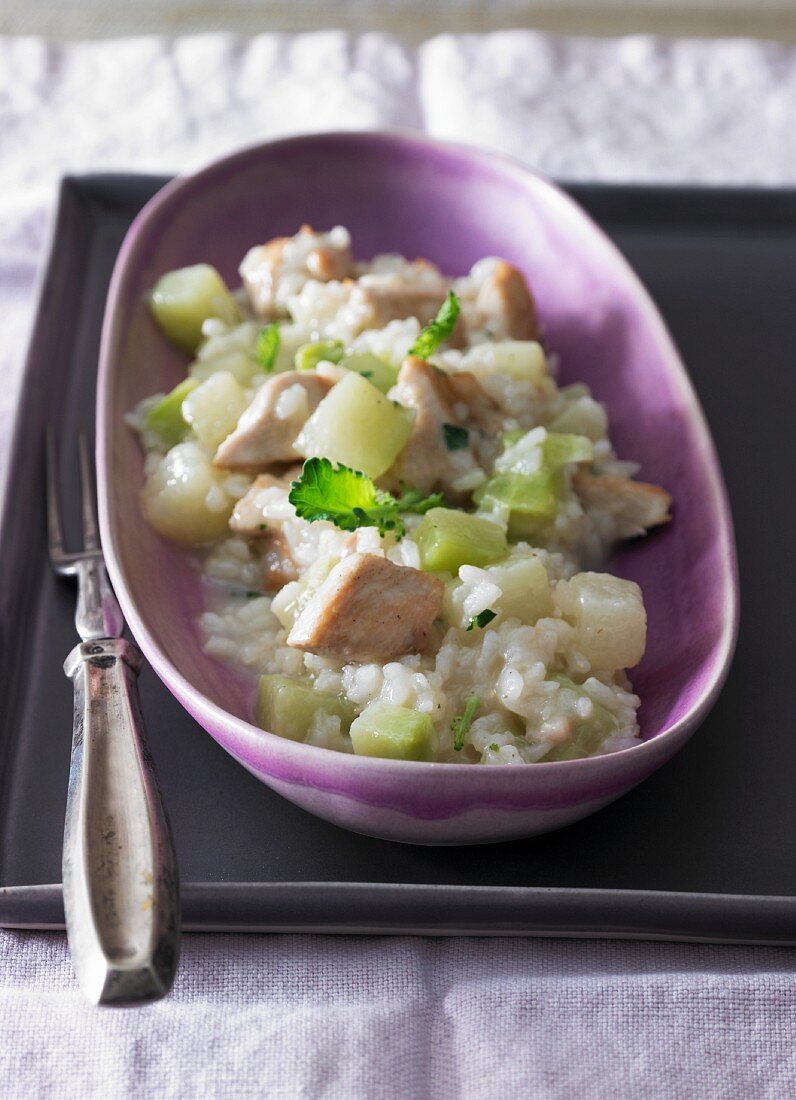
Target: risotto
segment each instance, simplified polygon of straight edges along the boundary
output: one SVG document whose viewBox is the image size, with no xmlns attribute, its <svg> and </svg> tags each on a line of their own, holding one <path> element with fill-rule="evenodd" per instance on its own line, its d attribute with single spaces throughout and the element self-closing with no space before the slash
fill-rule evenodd
<svg viewBox="0 0 796 1100">
<path fill-rule="evenodd" d="M 584 385 L 557 386 L 555 357 L 547 354 L 533 296 L 520 270 L 498 257 L 482 259 L 464 277 L 450 278 L 428 261 L 387 254 L 357 263 L 345 227 L 319 233 L 305 225 L 297 234 L 251 248 L 239 267 L 243 285 L 232 293 L 209 264 L 165 274 L 151 293 L 152 312 L 166 335 L 192 357 L 184 380 L 169 393 L 146 398 L 127 418 L 145 448 L 144 514 L 159 534 L 184 546 L 201 570 L 206 607 L 197 625 L 208 655 L 252 676 L 252 720 L 276 735 L 337 751 L 390 758 L 492 765 L 559 761 L 615 751 L 638 743 L 637 699 L 626 673 L 645 653 L 646 615 L 639 586 L 600 570 L 614 545 L 668 521 L 670 500 L 664 489 L 635 480 L 636 466 L 613 453 L 605 410 Z"/>
</svg>

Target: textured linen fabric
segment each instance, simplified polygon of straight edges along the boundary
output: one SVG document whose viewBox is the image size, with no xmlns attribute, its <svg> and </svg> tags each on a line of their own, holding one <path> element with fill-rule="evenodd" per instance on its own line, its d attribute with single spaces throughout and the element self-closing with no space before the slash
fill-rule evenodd
<svg viewBox="0 0 796 1100">
<path fill-rule="evenodd" d="M 587 941 L 187 935 L 177 985 L 168 1001 L 137 1011 L 97 1011 L 85 1004 L 74 983 L 63 935 L 0 931 L 0 1098 L 255 1097 L 510 1097 L 781 1098 L 796 1095 L 796 950 Z M 442 36 L 413 51 L 385 35 L 267 35 L 244 41 L 226 35 L 57 45 L 34 39 L 0 39 L 0 476 L 3 472 L 34 294 L 60 174 L 92 170 L 183 171 L 242 144 L 306 129 L 402 127 L 499 148 L 564 178 L 777 184 L 796 182 L 796 51 L 773 43 L 566 39 L 519 31 L 483 36 Z"/>
<path fill-rule="evenodd" d="M 796 981 L 793 951 L 781 949 L 561 940 L 188 935 L 177 981 L 169 1000 L 138 1010 L 96 1010 L 85 1003 L 73 982 L 62 935 L 8 932 L 0 934 L 3 987 L 0 993 L 0 1083 L 5 1100 L 100 1097 L 109 1100 L 150 1097 L 204 1098 L 300 1097 L 342 1100 L 544 1098 L 551 1100 L 683 1100 L 783 1100 L 794 1095 L 796 1079 Z"/>
</svg>

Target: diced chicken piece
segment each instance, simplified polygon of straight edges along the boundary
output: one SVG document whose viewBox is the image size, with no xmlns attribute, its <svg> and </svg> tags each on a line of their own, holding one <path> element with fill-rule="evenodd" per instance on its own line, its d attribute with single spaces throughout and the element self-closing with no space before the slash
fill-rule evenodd
<svg viewBox="0 0 796 1100">
<path fill-rule="evenodd" d="M 460 482 L 479 470 L 475 454 L 475 433 L 493 434 L 499 431 L 502 421 L 497 407 L 471 373 L 464 372 L 448 375 L 426 361 L 416 357 L 408 357 L 402 365 L 394 395 L 402 404 L 417 410 L 412 433 L 388 475 L 390 483 L 403 483 L 427 493 L 440 488 L 453 500 L 467 497 L 467 488 L 462 489 Z M 456 428 L 466 430 L 457 436 Z"/>
<path fill-rule="evenodd" d="M 412 568 L 397 565 L 385 558 L 371 554 L 353 553 L 340 561 L 301 611 L 287 639 L 288 644 L 299 649 L 344 660 L 385 662 L 409 653 L 421 652 L 428 643 L 431 627 L 441 608 L 445 585 L 438 578 Z"/>
<path fill-rule="evenodd" d="M 475 305 L 479 325 L 488 329 L 496 340 L 510 339 L 517 340 L 540 340 L 540 332 L 534 300 L 523 275 L 518 268 L 501 259 L 486 277 L 477 294 Z"/>
<path fill-rule="evenodd" d="M 358 317 L 360 329 L 381 329 L 392 321 L 415 316 L 423 327 L 435 317 L 445 298 L 445 291 L 409 286 L 391 276 L 365 276 L 364 282 L 358 282 L 351 291 L 350 308 Z"/>
<path fill-rule="evenodd" d="M 492 436 L 500 432 L 503 426 L 503 415 L 494 399 L 485 391 L 475 376 L 467 371 L 459 371 L 448 375 L 442 375 L 441 383 L 455 411 L 465 425 L 480 431 L 487 436 Z"/>
<path fill-rule="evenodd" d="M 285 584 L 298 579 L 299 571 L 290 551 L 289 545 L 282 532 L 283 519 L 272 515 L 274 501 L 286 500 L 290 482 L 286 477 L 279 477 L 269 474 L 260 474 L 236 504 L 228 525 L 236 534 L 255 539 L 263 569 L 262 582 L 263 591 L 273 593 L 279 591 Z"/>
<path fill-rule="evenodd" d="M 286 494 L 290 484 L 289 480 L 266 473 L 258 475 L 247 491 L 236 503 L 229 522 L 230 529 L 236 533 L 246 536 L 256 536 L 267 530 L 279 531 L 282 521 L 269 516 L 264 506 L 274 495 L 266 490 L 279 490 L 280 494 Z"/>
<path fill-rule="evenodd" d="M 262 589 L 268 593 L 276 593 L 287 584 L 298 579 L 299 575 L 299 570 L 290 552 L 288 544 L 283 535 L 277 531 L 269 529 L 264 536 L 261 557 L 263 569 Z"/>
<path fill-rule="evenodd" d="M 290 371 L 281 373 L 267 380 L 261 387 L 250 405 L 241 416 L 235 429 L 218 447 L 213 462 L 216 467 L 235 469 L 267 467 L 275 463 L 291 462 L 300 457 L 293 444 L 303 425 L 333 385 L 329 380 L 307 372 Z"/>
<path fill-rule="evenodd" d="M 310 252 L 306 262 L 308 272 L 313 279 L 324 282 L 335 281 L 340 281 L 350 276 L 353 265 L 353 261 L 350 249 L 340 249 L 326 246 L 317 248 Z"/>
<path fill-rule="evenodd" d="M 613 517 L 616 527 L 617 539 L 629 539 L 643 534 L 650 528 L 667 523 L 670 519 L 671 495 L 658 486 L 612 475 L 595 475 L 582 468 L 576 470 L 573 476 L 573 486 L 585 507 L 594 506 Z"/>
<path fill-rule="evenodd" d="M 256 313 L 263 317 L 277 315 L 276 300 L 276 292 L 277 280 L 285 247 L 291 238 L 281 237 L 250 249 L 240 264 L 239 270 L 245 290 Z"/>
<path fill-rule="evenodd" d="M 327 282 L 346 278 L 355 271 L 348 232 L 339 226 L 327 233 L 317 233 L 307 224 L 293 237 L 280 237 L 250 249 L 239 267 L 244 286 L 256 312 L 265 318 L 285 315 L 287 297 L 298 292 L 309 279 Z"/>
</svg>

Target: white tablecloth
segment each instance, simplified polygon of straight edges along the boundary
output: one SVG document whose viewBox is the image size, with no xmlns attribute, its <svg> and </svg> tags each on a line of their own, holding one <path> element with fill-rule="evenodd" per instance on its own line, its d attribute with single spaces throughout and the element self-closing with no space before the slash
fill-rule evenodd
<svg viewBox="0 0 796 1100">
<path fill-rule="evenodd" d="M 84 1004 L 74 984 L 62 935 L 0 932 L 0 1097 L 8 1098 L 303 1096 L 372 1100 L 382 1097 L 661 1097 L 784 1097 L 796 1094 L 796 952 L 789 950 L 597 942 L 299 937 L 188 936 L 176 988 L 168 1001 L 141 1011 L 98 1012 Z M 401 126 L 501 148 L 565 179 L 796 183 L 796 50 L 771 43 L 561 39 L 515 30 L 487 36 L 440 36 L 415 51 L 379 34 L 350 39 L 337 32 L 240 40 L 222 36 L 55 45 L 36 39 L 0 39 L 0 472 L 3 466 L 35 284 L 60 174 L 101 169 L 173 172 L 262 138 L 301 130 Z"/>
</svg>

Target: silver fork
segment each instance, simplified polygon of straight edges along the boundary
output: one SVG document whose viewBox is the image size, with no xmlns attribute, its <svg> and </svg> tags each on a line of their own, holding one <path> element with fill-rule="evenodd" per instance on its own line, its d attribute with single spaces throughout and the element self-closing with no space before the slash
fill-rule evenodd
<svg viewBox="0 0 796 1100">
<path fill-rule="evenodd" d="M 165 996 L 172 984 L 180 954 L 179 885 L 173 842 L 148 746 L 140 707 L 137 678 L 143 661 L 139 649 L 121 637 L 125 622 L 108 580 L 96 525 L 92 472 L 85 435 L 79 437 L 79 458 L 82 504 L 83 550 L 70 553 L 65 548 L 59 500 L 54 434 L 47 430 L 47 502 L 50 560 L 57 575 L 77 577 L 78 594 L 75 624 L 82 642 L 68 656 L 63 669 L 74 685 L 74 723 L 63 853 L 63 887 L 67 934 L 74 968 L 83 993 L 95 1004 L 142 1004 Z"/>
</svg>

